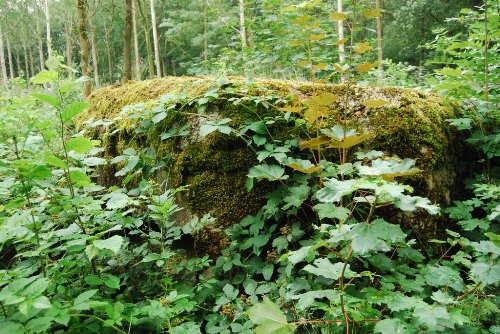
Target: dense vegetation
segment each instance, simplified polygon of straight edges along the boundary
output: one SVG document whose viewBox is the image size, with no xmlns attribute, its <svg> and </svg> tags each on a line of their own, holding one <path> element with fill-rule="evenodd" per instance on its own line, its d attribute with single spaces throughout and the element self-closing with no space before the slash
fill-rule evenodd
<svg viewBox="0 0 500 334">
<path fill-rule="evenodd" d="M 499 8 L 496 1 L 345 1 L 336 3 L 318 0 L 298 2 L 276 0 L 202 1 L 136 1 L 0 1 L 0 138 L 0 333 L 14 333 L 390 333 L 499 333 L 498 298 L 500 240 L 497 223 L 500 218 L 498 75 Z M 353 126 L 348 116 L 357 113 L 350 101 L 357 85 L 372 86 L 394 85 L 442 94 L 461 111 L 459 117 L 446 120 L 461 132 L 470 148 L 471 169 L 453 206 L 443 208 L 415 194 L 407 182 L 420 172 L 411 156 L 394 157 L 366 147 L 377 134 Z M 218 218 L 214 215 L 194 216 L 183 226 L 176 220 L 183 211 L 178 195 L 190 191 L 181 183 L 172 188 L 169 177 L 173 159 L 159 149 L 158 141 L 169 143 L 190 135 L 215 141 L 230 137 L 252 152 L 245 188 L 236 191 L 266 190 L 261 209 L 226 228 L 227 241 L 209 255 L 184 247 L 186 242 Z M 193 94 L 181 86 L 153 102 L 130 105 L 112 119 L 88 119 L 85 115 L 89 90 L 104 84 L 167 74 L 214 74 L 205 90 Z M 311 96 L 282 96 L 271 90 L 256 90 L 252 77 L 270 77 L 342 84 L 339 95 L 321 91 Z M 448 228 L 423 241 L 393 218 L 400 212 L 446 216 Z M 126 130 L 131 141 L 109 151 L 103 138 Z M 245 111 L 226 117 L 206 112 L 223 101 Z M 385 108 L 391 101 L 375 98 L 363 101 L 365 108 Z M 246 75 L 247 83 L 236 84 L 227 75 Z M 276 137 L 275 128 L 284 123 L 292 130 Z M 114 186 L 102 178 L 113 170 Z M 190 127 L 189 116 L 199 120 L 199 127 Z"/>
</svg>

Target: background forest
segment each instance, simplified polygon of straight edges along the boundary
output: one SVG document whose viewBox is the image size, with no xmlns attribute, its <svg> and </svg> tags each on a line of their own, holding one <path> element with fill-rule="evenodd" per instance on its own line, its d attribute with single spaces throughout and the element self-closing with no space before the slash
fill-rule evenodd
<svg viewBox="0 0 500 334">
<path fill-rule="evenodd" d="M 0 0 L 0 333 L 123 333 L 218 334 L 368 333 L 399 334 L 436 333 L 499 334 L 500 220 L 500 120 L 498 92 L 499 1 L 495 0 Z M 390 147 L 370 150 L 380 133 L 365 132 L 352 124 L 365 113 L 381 117 L 390 139 L 393 119 L 409 120 L 403 137 L 393 140 L 428 160 L 389 155 Z M 446 182 L 460 176 L 456 198 L 430 198 L 413 190 L 426 182 Z M 428 176 L 425 163 L 436 165 L 447 160 L 449 175 Z M 212 200 L 235 214 L 224 218 L 215 210 L 196 210 Z M 224 193 L 212 188 L 197 192 L 195 182 L 226 182 Z M 405 219 L 435 222 L 425 236 Z M 231 221 L 212 235 L 205 228 L 224 219 Z M 238 183 L 224 177 L 234 172 L 240 174 Z M 250 200 L 233 204 L 237 195 Z M 458 148 L 446 142 L 451 138 L 461 144 Z M 166 90 L 151 100 L 156 88 Z M 414 147 L 407 137 L 425 145 Z M 213 167 L 223 174 L 204 173 Z M 428 148 L 448 148 L 437 153 Z M 396 108 L 393 100 L 406 102 Z"/>
</svg>

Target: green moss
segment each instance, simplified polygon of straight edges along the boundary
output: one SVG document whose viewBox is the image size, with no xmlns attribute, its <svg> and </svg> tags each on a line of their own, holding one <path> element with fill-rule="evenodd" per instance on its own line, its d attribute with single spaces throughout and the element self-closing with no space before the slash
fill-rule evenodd
<svg viewBox="0 0 500 334">
<path fill-rule="evenodd" d="M 195 133 L 189 137 L 177 137 L 166 140 L 160 140 L 161 134 L 173 127 L 180 127 L 190 121 L 194 132 L 198 131 L 200 120 L 196 113 L 196 99 L 204 94 L 208 88 L 220 84 L 208 77 L 169 77 L 159 79 L 128 83 L 104 88 L 95 92 L 90 98 L 90 108 L 80 120 L 90 119 L 115 118 L 126 105 L 142 102 L 147 108 L 155 105 L 158 98 L 167 93 L 186 92 L 186 100 L 192 98 L 195 103 L 185 106 L 182 111 L 190 114 L 171 112 L 154 130 L 139 136 L 134 133 L 135 121 L 123 120 L 116 124 L 117 133 L 110 135 L 106 133 L 95 133 L 102 139 L 107 157 L 119 155 L 124 148 L 131 146 L 138 148 L 152 146 L 160 157 L 174 157 L 170 183 L 172 186 L 187 185 L 189 190 L 181 194 L 181 200 L 191 214 L 203 215 L 208 212 L 217 218 L 216 222 L 201 230 L 196 237 L 196 250 L 214 255 L 227 243 L 223 233 L 224 228 L 257 211 L 264 202 L 262 195 L 269 190 L 264 182 L 259 182 L 255 190 L 249 193 L 245 189 L 246 174 L 251 166 L 257 163 L 255 155 L 242 140 L 235 137 L 213 133 L 202 139 Z M 317 84 L 304 82 L 256 79 L 252 85 L 246 87 L 244 78 L 230 78 L 224 87 L 233 87 L 233 93 L 226 91 L 219 94 L 220 98 L 210 104 L 205 113 L 217 116 L 232 118 L 231 126 L 238 127 L 248 119 L 257 120 L 279 115 L 280 111 L 273 108 L 255 107 L 255 102 L 242 100 L 237 106 L 228 100 L 233 97 L 277 95 L 282 98 L 291 96 L 299 101 L 318 94 L 329 92 L 343 97 L 332 106 L 330 125 L 337 123 L 339 118 L 347 118 L 349 125 L 363 131 L 370 131 L 377 136 L 366 144 L 372 149 L 379 149 L 406 158 L 416 159 L 418 167 L 424 171 L 420 176 L 412 178 L 411 182 L 419 195 L 428 196 L 444 204 L 452 199 L 449 192 L 457 177 L 451 171 L 456 163 L 457 142 L 445 119 L 455 117 L 456 107 L 444 101 L 441 97 L 412 90 L 390 87 L 383 88 Z M 297 129 L 285 123 L 277 123 L 269 127 L 274 137 L 282 139 L 297 137 Z M 388 105 L 378 108 L 368 108 L 363 105 L 364 100 L 386 100 Z M 112 181 L 114 172 L 111 168 L 107 178 L 103 178 L 104 184 Z M 419 218 L 419 222 L 428 226 L 427 218 Z M 344 110 L 345 101 L 350 108 Z"/>
</svg>

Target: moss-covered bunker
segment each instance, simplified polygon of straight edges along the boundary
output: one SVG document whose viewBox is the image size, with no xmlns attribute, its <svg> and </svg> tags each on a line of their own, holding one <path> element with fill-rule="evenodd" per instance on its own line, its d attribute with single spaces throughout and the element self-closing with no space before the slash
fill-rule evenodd
<svg viewBox="0 0 500 334">
<path fill-rule="evenodd" d="M 446 120 L 457 116 L 457 108 L 439 96 L 418 91 L 393 87 L 351 87 L 300 82 L 259 79 L 248 85 L 244 78 L 231 78 L 223 83 L 207 77 L 168 77 L 159 79 L 121 84 L 100 89 L 92 94 L 89 100 L 91 106 L 79 122 L 91 119 L 113 119 L 119 115 L 123 107 L 138 103 L 153 106 L 160 97 L 168 93 L 185 94 L 189 97 L 202 97 L 212 86 L 245 87 L 246 95 L 292 97 L 300 99 L 330 91 L 339 96 L 349 96 L 349 112 L 346 116 L 353 126 L 363 127 L 377 136 L 367 144 L 372 148 L 395 154 L 402 158 L 409 157 L 417 160 L 417 166 L 423 170 L 422 174 L 410 180 L 418 195 L 429 197 L 442 205 L 448 205 L 456 196 L 455 191 L 460 188 L 459 180 L 462 143 L 457 134 L 453 132 Z M 198 250 L 212 254 L 218 253 L 225 243 L 222 231 L 226 227 L 257 211 L 263 203 L 263 194 L 269 190 L 264 183 L 249 193 L 245 190 L 246 173 L 251 166 L 256 163 L 255 154 L 240 140 L 234 137 L 215 133 L 201 139 L 195 133 L 190 138 L 162 141 L 158 137 L 158 133 L 144 137 L 134 135 L 134 122 L 125 119 L 115 124 L 118 130 L 113 134 L 101 133 L 105 154 L 110 157 L 121 154 L 123 149 L 129 146 L 143 147 L 155 143 L 157 151 L 173 158 L 171 186 L 187 185 L 188 189 L 180 199 L 187 208 L 186 220 L 190 214 L 210 213 L 217 218 L 216 222 L 197 235 L 196 246 Z M 262 116 L 271 116 L 281 112 L 273 108 L 258 110 L 235 105 L 229 100 L 231 96 L 212 102 L 207 111 L 221 117 L 230 117 L 234 126 L 241 124 L 247 119 L 256 119 L 256 112 Z M 432 235 L 437 230 L 436 220 L 420 214 L 412 216 L 401 215 L 400 220 L 407 223 L 410 219 L 411 226 Z M 159 126 L 165 129 L 181 126 L 186 120 L 175 116 L 165 118 Z M 368 100 L 384 100 L 389 103 L 381 107 L 369 108 L 362 104 Z M 108 184 L 113 182 L 113 170 L 102 173 L 101 181 Z M 273 130 L 277 133 L 288 133 L 293 130 L 284 126 Z M 345 113 L 340 103 L 332 108 L 332 113 Z M 196 102 L 184 108 L 196 113 Z M 241 97 L 241 90 L 235 92 L 235 97 Z M 196 123 L 196 116 L 190 116 L 191 122 Z"/>
</svg>

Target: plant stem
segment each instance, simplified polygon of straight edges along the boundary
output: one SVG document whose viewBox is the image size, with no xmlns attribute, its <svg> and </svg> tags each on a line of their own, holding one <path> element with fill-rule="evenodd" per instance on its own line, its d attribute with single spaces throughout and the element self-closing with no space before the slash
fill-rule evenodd
<svg viewBox="0 0 500 334">
<path fill-rule="evenodd" d="M 69 316 L 74 317 L 85 317 L 94 319 L 99 321 L 110 327 L 116 331 L 121 334 L 126 334 L 128 333 L 115 326 L 108 323 L 104 320 L 94 315 L 86 314 L 76 313 L 74 314 L 69 314 Z"/>
</svg>

